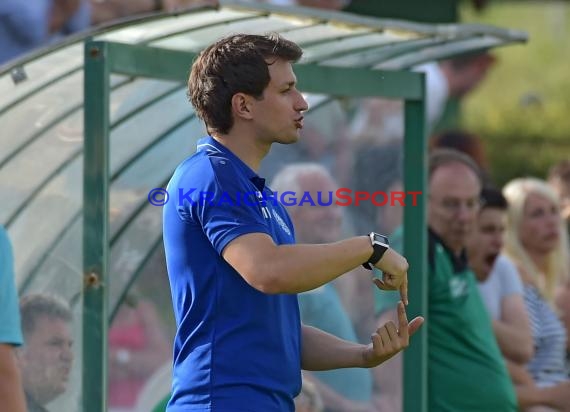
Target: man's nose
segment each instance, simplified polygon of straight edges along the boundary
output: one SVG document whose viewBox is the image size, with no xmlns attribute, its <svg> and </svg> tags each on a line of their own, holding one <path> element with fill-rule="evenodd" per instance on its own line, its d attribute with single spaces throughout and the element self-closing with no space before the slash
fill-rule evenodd
<svg viewBox="0 0 570 412">
<path fill-rule="evenodd" d="M 475 216 L 475 214 L 473 208 L 466 204 L 462 203 L 458 206 L 457 215 L 457 219 L 463 222 L 470 220 L 472 220 Z"/>
<path fill-rule="evenodd" d="M 63 360 L 71 362 L 74 358 L 73 350 L 71 346 L 64 348 L 61 352 L 61 357 Z"/>
<path fill-rule="evenodd" d="M 295 109 L 296 111 L 303 112 L 307 111 L 309 108 L 309 106 L 307 102 L 301 92 L 298 91 L 298 98 L 296 102 Z"/>
</svg>

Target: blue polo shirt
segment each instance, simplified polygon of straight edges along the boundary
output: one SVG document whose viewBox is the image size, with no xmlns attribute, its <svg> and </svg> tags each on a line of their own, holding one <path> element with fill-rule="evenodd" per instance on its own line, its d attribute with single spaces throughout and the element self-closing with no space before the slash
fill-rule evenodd
<svg viewBox="0 0 570 412">
<path fill-rule="evenodd" d="M 174 347 L 173 392 L 167 408 L 167 412 L 198 411 L 227 412 L 294 411 L 293 399 L 301 389 L 300 331 L 300 316 L 296 294 L 267 295 L 251 287 L 221 256 L 226 245 L 239 236 L 249 233 L 267 233 L 277 245 L 295 243 L 292 223 L 283 206 L 273 199 L 271 191 L 260 177 L 228 149 L 209 136 L 198 141 L 197 152 L 179 165 L 167 187 L 170 197 L 163 209 L 163 235 L 177 330 Z"/>
</svg>

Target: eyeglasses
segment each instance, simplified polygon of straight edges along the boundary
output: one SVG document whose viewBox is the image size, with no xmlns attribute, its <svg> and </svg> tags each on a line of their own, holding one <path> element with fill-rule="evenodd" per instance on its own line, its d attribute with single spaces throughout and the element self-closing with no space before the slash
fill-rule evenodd
<svg viewBox="0 0 570 412">
<path fill-rule="evenodd" d="M 468 212 L 475 212 L 479 210 L 483 203 L 479 197 L 475 198 L 464 200 L 453 198 L 446 198 L 440 201 L 437 201 L 438 205 L 448 213 L 453 215 L 458 214 L 462 207 L 466 208 Z"/>
</svg>

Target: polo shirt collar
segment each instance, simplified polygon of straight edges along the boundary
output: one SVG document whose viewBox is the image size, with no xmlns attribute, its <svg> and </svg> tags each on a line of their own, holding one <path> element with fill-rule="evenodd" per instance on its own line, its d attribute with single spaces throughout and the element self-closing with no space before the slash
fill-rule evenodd
<svg viewBox="0 0 570 412">
<path fill-rule="evenodd" d="M 434 241 L 442 245 L 442 246 L 448 255 L 453 264 L 453 268 L 455 273 L 463 272 L 468 269 L 468 265 L 467 254 L 465 248 L 464 248 L 458 257 L 445 243 L 442 238 L 437 235 L 431 228 L 428 228 L 428 236 L 430 241 Z"/>
<path fill-rule="evenodd" d="M 211 136 L 206 136 L 206 137 L 199 139 L 197 143 L 197 151 L 205 151 L 207 155 L 211 155 L 222 154 L 227 157 L 238 166 L 244 174 L 256 187 L 261 192 L 265 187 L 265 179 L 258 176 L 254 171 L 229 149 Z"/>
</svg>

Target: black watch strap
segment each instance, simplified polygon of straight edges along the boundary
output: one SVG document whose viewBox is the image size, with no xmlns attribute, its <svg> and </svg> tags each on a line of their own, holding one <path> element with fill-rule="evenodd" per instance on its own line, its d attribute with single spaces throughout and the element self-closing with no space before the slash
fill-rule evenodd
<svg viewBox="0 0 570 412">
<path fill-rule="evenodd" d="M 375 264 L 381 259 L 384 254 L 389 248 L 389 241 L 387 236 L 383 235 L 373 232 L 372 231 L 369 235 L 373 249 L 373 253 L 370 257 L 367 262 L 363 263 L 363 267 L 369 270 L 372 270 Z"/>
</svg>

